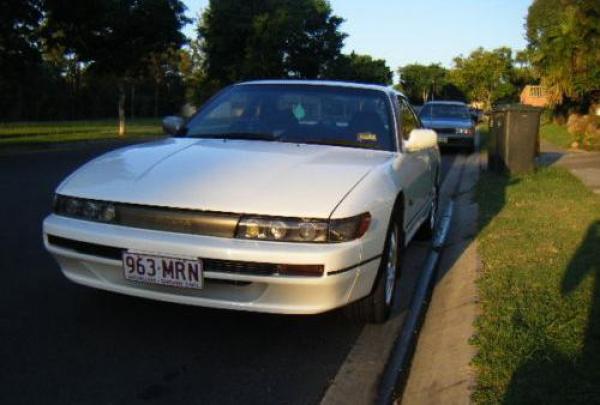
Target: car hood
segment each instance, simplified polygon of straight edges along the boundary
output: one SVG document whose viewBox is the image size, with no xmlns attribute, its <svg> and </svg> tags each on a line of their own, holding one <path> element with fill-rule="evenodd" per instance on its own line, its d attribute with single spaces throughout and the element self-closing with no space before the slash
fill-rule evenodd
<svg viewBox="0 0 600 405">
<path fill-rule="evenodd" d="M 373 167 L 390 159 L 393 153 L 341 147 L 260 141 L 171 138 L 165 140 L 123 148 L 106 154 L 84 165 L 64 181 L 57 190 L 58 194 L 86 198 L 136 204 L 226 212 L 323 218 L 328 217 L 339 202 Z"/>
<path fill-rule="evenodd" d="M 442 128 L 469 128 L 473 127 L 473 121 L 469 120 L 437 119 L 432 120 L 422 119 L 422 124 L 427 128 L 435 129 Z"/>
</svg>

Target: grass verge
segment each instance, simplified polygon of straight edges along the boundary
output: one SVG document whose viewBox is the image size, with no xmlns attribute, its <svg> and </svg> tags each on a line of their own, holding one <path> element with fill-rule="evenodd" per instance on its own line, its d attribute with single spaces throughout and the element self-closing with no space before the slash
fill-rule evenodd
<svg viewBox="0 0 600 405">
<path fill-rule="evenodd" d="M 21 144 L 47 143 L 120 138 L 117 132 L 117 120 L 95 120 L 91 121 L 38 122 L 0 123 L 0 146 L 5 146 Z M 127 121 L 127 131 L 126 138 L 131 138 L 163 135 L 160 122 L 156 119 L 136 119 Z"/>
<path fill-rule="evenodd" d="M 571 145 L 575 140 L 573 136 L 569 133 L 565 127 L 560 125 L 551 123 L 548 123 L 541 126 L 540 130 L 540 134 L 543 139 L 557 146 L 567 149 L 571 147 Z"/>
<path fill-rule="evenodd" d="M 532 175 L 511 178 L 491 173 L 483 174 L 478 185 L 477 198 L 480 208 L 480 231 L 478 237 L 478 248 L 484 265 L 478 284 L 483 312 L 477 322 L 473 342 L 479 349 L 473 362 L 477 372 L 477 385 L 474 395 L 475 402 L 488 404 L 557 403 L 600 403 L 600 199 L 563 168 L 541 168 Z"/>
</svg>

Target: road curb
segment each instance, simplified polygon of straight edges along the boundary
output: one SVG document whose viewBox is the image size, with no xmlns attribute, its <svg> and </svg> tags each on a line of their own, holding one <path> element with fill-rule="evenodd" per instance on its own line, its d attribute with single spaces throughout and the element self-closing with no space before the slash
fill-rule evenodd
<svg viewBox="0 0 600 405">
<path fill-rule="evenodd" d="M 436 234 L 433 245 L 428 254 L 417 288 L 411 301 L 410 310 L 402 328 L 402 331 L 395 343 L 393 350 L 382 377 L 376 404 L 389 404 L 393 402 L 398 382 L 405 378 L 418 334 L 419 325 L 422 321 L 427 305 L 427 298 L 430 292 L 442 248 L 447 238 L 454 209 L 454 201 L 450 200 L 440 220 L 440 225 Z"/>
</svg>

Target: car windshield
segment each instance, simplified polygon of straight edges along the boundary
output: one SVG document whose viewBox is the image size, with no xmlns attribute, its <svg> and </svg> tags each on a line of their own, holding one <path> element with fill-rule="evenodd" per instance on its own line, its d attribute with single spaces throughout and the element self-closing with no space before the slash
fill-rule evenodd
<svg viewBox="0 0 600 405">
<path fill-rule="evenodd" d="M 457 105 L 431 104 L 423 107 L 420 113 L 420 118 L 425 120 L 446 119 L 456 119 L 467 120 L 471 118 L 467 106 Z"/>
<path fill-rule="evenodd" d="M 187 125 L 186 136 L 202 138 L 248 139 L 343 146 L 394 151 L 395 143 L 392 128 L 389 99 L 384 92 L 370 89 L 323 85 L 281 84 L 246 84 L 233 86 L 223 91 L 207 104 L 202 109 Z"/>
</svg>

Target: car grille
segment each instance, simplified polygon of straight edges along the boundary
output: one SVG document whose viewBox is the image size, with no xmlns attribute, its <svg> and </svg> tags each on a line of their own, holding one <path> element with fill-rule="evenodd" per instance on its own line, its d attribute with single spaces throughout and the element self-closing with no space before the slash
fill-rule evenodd
<svg viewBox="0 0 600 405">
<path fill-rule="evenodd" d="M 450 134 L 454 135 L 456 133 L 456 129 L 454 128 L 436 128 L 435 130 L 438 134 L 442 134 L 446 135 Z"/>
<path fill-rule="evenodd" d="M 116 203 L 57 195 L 54 204 L 54 213 L 58 215 L 93 221 L 101 221 L 95 216 L 86 215 L 87 211 L 82 208 L 89 204 L 100 206 L 111 205 L 114 209 L 114 217 L 105 223 L 145 229 L 231 238 L 235 236 L 235 231 L 241 215 L 235 214 L 173 208 L 120 203 Z M 74 210 L 69 209 L 69 202 L 75 202 L 79 208 Z"/>
<path fill-rule="evenodd" d="M 269 263 L 227 260 L 203 258 L 204 270 L 210 272 L 224 273 L 246 275 L 270 276 L 281 275 L 308 276 L 322 276 L 325 267 L 321 265 L 288 265 Z M 65 238 L 53 235 L 47 235 L 48 243 L 57 247 L 74 251 L 78 253 L 120 261 L 122 258 L 122 254 L 125 249 L 121 248 L 79 241 Z"/>
</svg>

